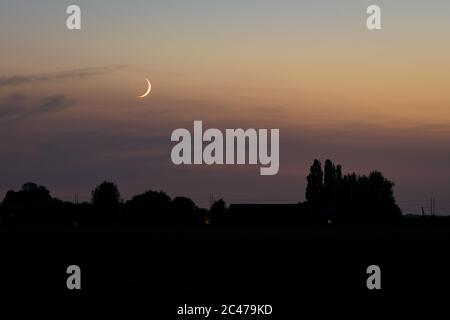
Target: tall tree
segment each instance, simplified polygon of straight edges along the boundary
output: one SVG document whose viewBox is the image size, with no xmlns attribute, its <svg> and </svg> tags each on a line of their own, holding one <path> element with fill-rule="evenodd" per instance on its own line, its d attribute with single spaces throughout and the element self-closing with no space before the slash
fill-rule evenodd
<svg viewBox="0 0 450 320">
<path fill-rule="evenodd" d="M 341 165 L 337 165 L 336 168 L 336 180 L 337 184 L 343 183 L 342 182 L 342 169 Z"/>
<path fill-rule="evenodd" d="M 321 162 L 319 160 L 315 159 L 312 166 L 310 168 L 310 172 L 307 178 L 307 184 L 305 197 L 307 202 L 311 205 L 316 205 L 320 203 L 320 197 L 323 186 L 323 174 L 321 166 Z"/>
<path fill-rule="evenodd" d="M 120 193 L 118 189 L 117 185 L 111 182 L 107 182 L 105 181 L 97 186 L 92 192 L 92 202 L 95 207 L 112 207 L 117 206 L 120 202 Z"/>
<path fill-rule="evenodd" d="M 107 182 L 105 181 L 97 186 L 92 192 L 92 203 L 95 209 L 98 218 L 100 223 L 109 222 L 111 219 L 119 214 L 120 206 L 120 193 L 116 184 L 111 182 Z"/>
<path fill-rule="evenodd" d="M 324 171 L 324 177 L 323 198 L 324 204 L 328 210 L 331 208 L 333 204 L 333 198 L 335 190 L 336 174 L 334 165 L 331 160 L 327 159 L 325 162 Z"/>
</svg>

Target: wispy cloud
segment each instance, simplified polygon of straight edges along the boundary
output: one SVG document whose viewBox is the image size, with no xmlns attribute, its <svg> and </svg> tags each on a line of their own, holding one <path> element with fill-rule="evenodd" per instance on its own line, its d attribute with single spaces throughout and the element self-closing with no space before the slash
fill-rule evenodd
<svg viewBox="0 0 450 320">
<path fill-rule="evenodd" d="M 17 86 L 25 84 L 32 82 L 40 82 L 62 80 L 78 79 L 83 78 L 100 75 L 119 69 L 123 68 L 124 66 L 121 65 L 117 66 L 110 66 L 102 67 L 84 68 L 68 70 L 50 73 L 27 75 L 18 75 L 14 76 L 0 77 L 0 87 L 13 86 Z"/>
<path fill-rule="evenodd" d="M 37 98 L 31 98 L 23 94 L 16 93 L 0 99 L 0 119 L 15 119 L 29 116 L 52 113 L 62 110 L 72 105 L 76 100 L 71 99 L 64 95 L 54 95 Z"/>
</svg>

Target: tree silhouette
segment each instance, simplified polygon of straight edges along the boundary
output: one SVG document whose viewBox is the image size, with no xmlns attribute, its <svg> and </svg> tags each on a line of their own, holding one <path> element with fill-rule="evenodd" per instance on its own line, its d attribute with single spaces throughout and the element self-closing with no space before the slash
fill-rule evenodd
<svg viewBox="0 0 450 320">
<path fill-rule="evenodd" d="M 320 196 L 323 186 L 323 174 L 320 161 L 315 159 L 312 166 L 311 166 L 309 175 L 307 176 L 306 199 L 310 204 L 314 204 L 320 202 Z"/>
<path fill-rule="evenodd" d="M 120 201 L 120 193 L 115 183 L 105 181 L 97 186 L 92 192 L 92 204 L 96 207 L 114 207 L 119 205 Z"/>
<path fill-rule="evenodd" d="M 109 182 L 105 181 L 97 186 L 92 192 L 92 203 L 97 214 L 98 222 L 104 222 L 109 221 L 117 216 L 119 212 L 120 206 L 120 193 L 116 184 Z"/>
<path fill-rule="evenodd" d="M 128 222 L 139 223 L 145 222 L 151 224 L 164 224 L 173 222 L 173 218 L 170 214 L 170 208 L 171 198 L 164 192 L 147 191 L 145 193 L 135 196 L 125 204 L 126 210 L 126 216 L 125 218 Z"/>
<path fill-rule="evenodd" d="M 55 212 L 54 208 L 57 203 L 59 203 L 57 199 L 53 200 L 48 189 L 42 186 L 40 186 L 34 183 L 29 182 L 22 185 L 21 189 L 17 192 L 12 190 L 8 191 L 3 201 L 2 208 L 3 220 L 8 222 L 29 223 L 37 223 L 48 222 L 52 220 L 52 216 Z"/>
<path fill-rule="evenodd" d="M 210 216 L 209 218 L 212 223 L 217 222 L 225 218 L 226 212 L 227 210 L 225 201 L 222 199 L 220 199 L 212 204 L 210 211 Z"/>
<path fill-rule="evenodd" d="M 176 197 L 171 204 L 171 211 L 175 219 L 175 222 L 179 224 L 194 225 L 205 224 L 204 218 L 193 201 L 191 199 L 184 197 Z"/>
<path fill-rule="evenodd" d="M 325 162 L 325 173 L 322 185 L 320 162 L 315 160 L 307 179 L 308 183 L 306 193 L 309 212 L 314 214 L 314 219 L 322 222 L 329 221 L 340 223 L 390 223 L 399 221 L 401 214 L 400 208 L 396 204 L 393 192 L 393 183 L 385 178 L 380 172 L 376 171 L 371 172 L 368 176 L 353 173 L 342 176 L 342 169 L 340 165 L 335 166 L 328 158 Z"/>
<path fill-rule="evenodd" d="M 323 211 L 322 209 L 323 205 L 322 201 L 323 189 L 323 174 L 320 160 L 315 159 L 312 166 L 310 168 L 310 172 L 307 178 L 307 184 L 305 196 L 308 206 L 308 214 L 312 220 L 323 220 Z"/>
<path fill-rule="evenodd" d="M 46 188 L 42 186 L 38 186 L 38 185 L 34 183 L 29 182 L 24 184 L 23 183 L 21 190 L 23 195 L 28 198 L 27 201 L 47 201 L 51 199 L 50 192 Z"/>
<path fill-rule="evenodd" d="M 325 162 L 324 173 L 324 177 L 323 194 L 322 199 L 325 212 L 324 213 L 327 220 L 330 220 L 334 212 L 335 208 L 334 203 L 336 191 L 335 187 L 336 183 L 336 170 L 334 165 L 331 160 L 327 159 Z"/>
<path fill-rule="evenodd" d="M 198 207 L 190 198 L 178 197 L 172 200 L 165 192 L 148 191 L 133 197 L 123 205 L 118 187 L 112 182 L 101 182 L 92 192 L 91 203 L 69 203 L 52 197 L 48 189 L 35 183 L 29 182 L 24 184 L 19 191 L 9 190 L 0 206 L 0 223 L 45 224 L 58 224 L 62 223 L 76 226 L 93 222 L 107 225 L 112 222 L 134 223 L 147 226 L 164 224 L 201 225 L 208 223 L 221 224 L 246 222 L 255 225 L 262 222 L 272 224 L 278 221 L 284 223 L 305 223 L 310 222 L 344 224 L 360 223 L 373 224 L 387 224 L 397 222 L 401 219 L 401 211 L 396 203 L 393 190 L 394 183 L 384 177 L 381 172 L 373 171 L 367 176 L 354 173 L 343 175 L 341 165 L 334 165 L 330 159 L 326 159 L 323 172 L 320 160 L 315 159 L 308 174 L 305 194 L 306 202 L 300 204 L 290 205 L 251 204 L 231 205 L 229 210 L 222 199 L 215 202 L 209 211 Z"/>
</svg>

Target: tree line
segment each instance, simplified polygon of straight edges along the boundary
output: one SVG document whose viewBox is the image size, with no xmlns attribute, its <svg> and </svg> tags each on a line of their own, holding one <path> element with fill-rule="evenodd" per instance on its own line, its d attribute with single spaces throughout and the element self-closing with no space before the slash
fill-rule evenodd
<svg viewBox="0 0 450 320">
<path fill-rule="evenodd" d="M 355 223 L 392 223 L 398 221 L 401 217 L 402 213 L 396 202 L 393 191 L 394 183 L 384 177 L 382 173 L 378 171 L 373 171 L 367 176 L 354 173 L 343 175 L 341 165 L 335 165 L 329 158 L 325 162 L 323 171 L 320 161 L 316 159 L 311 166 L 309 175 L 307 177 L 307 184 L 305 196 L 306 200 L 304 207 L 313 220 L 320 222 L 327 222 L 344 224 Z"/>
<path fill-rule="evenodd" d="M 119 189 L 115 183 L 105 181 L 96 186 L 92 192 L 90 202 L 74 203 L 52 197 L 48 189 L 35 183 L 26 183 L 17 191 L 10 190 L 6 194 L 0 208 L 0 224 L 6 225 L 11 224 L 25 225 L 30 224 L 58 225 L 62 224 L 75 226 L 92 224 L 149 225 L 196 225 L 219 224 L 227 219 L 228 209 L 225 202 L 221 199 L 213 204 L 209 210 L 199 207 L 188 197 L 177 197 L 173 199 L 164 192 L 151 190 L 135 196 L 127 201 L 122 201 Z M 367 176 L 354 173 L 343 175 L 341 166 L 333 164 L 331 160 L 326 160 L 323 171 L 320 160 L 314 160 L 307 178 L 305 197 L 306 201 L 296 205 L 295 215 L 303 217 L 302 222 L 324 224 L 331 223 L 340 224 L 363 223 L 394 223 L 400 219 L 401 212 L 395 201 L 393 190 L 394 183 L 385 178 L 379 171 L 373 171 Z M 273 219 L 277 219 L 277 213 L 273 212 Z"/>
</svg>

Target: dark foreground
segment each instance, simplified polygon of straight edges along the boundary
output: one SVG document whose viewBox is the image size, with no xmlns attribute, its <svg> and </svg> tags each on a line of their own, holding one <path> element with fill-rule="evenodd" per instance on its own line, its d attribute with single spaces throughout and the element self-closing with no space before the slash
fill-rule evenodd
<svg viewBox="0 0 450 320">
<path fill-rule="evenodd" d="M 402 301 L 420 301 L 443 298 L 450 302 L 450 228 L 410 226 L 390 228 L 339 228 L 321 227 L 263 229 L 220 229 L 209 227 L 199 229 L 89 228 L 68 229 L 54 228 L 4 228 L 0 230 L 1 255 L 0 266 L 0 288 L 3 302 L 9 300 L 19 301 L 24 306 L 38 301 L 44 309 L 60 305 L 85 306 L 90 305 L 110 311 L 118 307 L 144 308 L 148 314 L 164 314 L 164 318 L 187 319 L 200 319 L 201 317 L 176 317 L 177 307 L 186 304 L 219 306 L 223 304 L 272 304 L 273 315 L 254 319 L 274 318 L 278 315 L 300 315 L 306 307 L 319 306 L 315 312 L 320 313 L 335 304 L 344 310 L 353 308 L 355 304 L 377 307 Z M 66 267 L 74 264 L 80 266 L 82 271 L 82 290 L 70 292 L 66 286 Z M 381 266 L 382 291 L 369 291 L 366 286 L 366 268 L 373 264 Z"/>
</svg>

